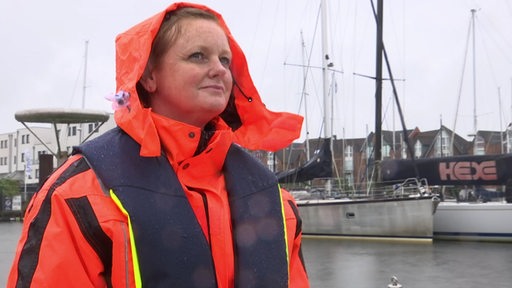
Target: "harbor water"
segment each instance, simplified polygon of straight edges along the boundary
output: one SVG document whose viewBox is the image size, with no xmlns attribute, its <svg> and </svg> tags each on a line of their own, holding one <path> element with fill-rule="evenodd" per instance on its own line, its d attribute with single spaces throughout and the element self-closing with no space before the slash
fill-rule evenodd
<svg viewBox="0 0 512 288">
<path fill-rule="evenodd" d="M 445 241 L 425 241 L 419 242 L 352 239 L 314 238 L 306 237 L 303 242 L 303 254 L 312 287 L 323 288 L 337 287 L 348 288 L 386 288 L 390 282 L 391 276 L 397 276 L 401 285 L 405 288 L 479 288 L 483 287 L 502 288 L 512 287 L 512 244 L 502 243 L 459 242 Z M 21 232 L 21 223 L 17 222 L 10 223 L 0 223 L 0 287 L 5 287 L 15 247 Z"/>
</svg>

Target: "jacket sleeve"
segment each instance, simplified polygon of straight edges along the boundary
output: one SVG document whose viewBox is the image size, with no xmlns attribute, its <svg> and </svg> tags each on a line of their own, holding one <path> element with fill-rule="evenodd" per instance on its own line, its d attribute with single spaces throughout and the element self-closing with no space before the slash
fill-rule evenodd
<svg viewBox="0 0 512 288">
<path fill-rule="evenodd" d="M 290 283 L 289 287 L 298 288 L 305 288 L 310 287 L 301 247 L 302 235 L 302 221 L 299 214 L 297 206 L 293 197 L 288 191 L 282 189 L 284 206 L 286 218 L 286 224 L 289 254 L 289 265 Z"/>
<path fill-rule="evenodd" d="M 117 261 L 112 251 L 123 250 L 112 246 L 112 239 L 123 233 L 122 229 L 124 225 L 120 225 L 122 218 L 116 219 L 116 215 L 111 213 L 104 213 L 108 210 L 110 200 L 103 194 L 94 174 L 80 157 L 73 157 L 55 172 L 32 198 L 25 215 L 22 232 L 16 251 L 12 267 L 9 275 L 7 287 L 111 287 L 120 280 L 111 276 L 121 269 L 113 268 Z M 125 280 L 123 284 L 118 287 L 128 287 Z M 101 211 L 96 207 L 104 207 L 105 211 Z M 123 279 L 127 277 L 117 277 Z"/>
</svg>

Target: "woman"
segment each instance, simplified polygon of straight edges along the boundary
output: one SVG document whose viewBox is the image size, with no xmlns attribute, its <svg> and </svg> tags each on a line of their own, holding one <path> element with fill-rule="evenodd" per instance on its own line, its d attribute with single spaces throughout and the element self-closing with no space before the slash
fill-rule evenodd
<svg viewBox="0 0 512 288">
<path fill-rule="evenodd" d="M 118 93 L 114 96 L 117 128 L 77 148 L 73 156 L 52 175 L 31 201 L 27 210 L 22 234 L 8 281 L 8 287 L 149 287 L 309 287 L 300 249 L 301 241 L 301 223 L 293 199 L 287 192 L 280 189 L 274 175 L 241 148 L 275 150 L 285 147 L 299 135 L 302 118 L 293 114 L 271 112 L 265 108 L 251 80 L 244 55 L 232 36 L 220 15 L 204 6 L 185 3 L 176 3 L 117 37 L 116 42 Z"/>
</svg>

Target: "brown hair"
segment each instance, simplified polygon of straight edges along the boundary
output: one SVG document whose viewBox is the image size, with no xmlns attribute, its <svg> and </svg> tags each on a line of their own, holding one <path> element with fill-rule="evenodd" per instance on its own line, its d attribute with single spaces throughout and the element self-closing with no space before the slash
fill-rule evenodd
<svg viewBox="0 0 512 288">
<path fill-rule="evenodd" d="M 201 19 L 210 20 L 219 23 L 217 17 L 213 14 L 207 11 L 196 8 L 186 7 L 167 13 L 152 44 L 152 48 L 150 54 L 145 70 L 142 77 L 144 77 L 158 64 L 160 60 L 175 42 L 182 32 L 182 27 L 180 24 L 181 20 L 186 19 Z M 143 85 L 138 81 L 136 86 L 140 101 L 144 107 L 149 107 L 150 102 L 149 99 L 149 93 L 144 89 Z"/>
</svg>

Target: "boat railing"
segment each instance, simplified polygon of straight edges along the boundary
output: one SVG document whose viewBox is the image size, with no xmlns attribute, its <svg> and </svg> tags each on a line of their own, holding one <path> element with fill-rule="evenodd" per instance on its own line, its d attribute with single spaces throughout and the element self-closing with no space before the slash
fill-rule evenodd
<svg viewBox="0 0 512 288">
<path fill-rule="evenodd" d="M 327 179 L 315 179 L 318 180 L 325 180 L 323 181 L 315 181 L 306 186 L 290 186 L 284 185 L 283 187 L 291 192 L 297 200 L 326 199 L 345 199 L 347 198 L 356 200 L 359 199 L 375 199 L 398 198 L 405 198 L 423 196 L 432 194 L 426 179 L 410 178 L 404 180 L 400 183 L 379 183 L 379 185 L 375 185 L 370 189 L 366 189 L 362 184 L 347 188 L 347 187 L 338 186 L 334 180 L 325 178 Z M 330 183 L 332 186 L 326 186 L 326 183 Z M 352 187 L 363 187 L 358 189 Z"/>
<path fill-rule="evenodd" d="M 417 196 L 422 196 L 431 194 L 426 178 L 406 178 L 402 183 L 393 185 L 393 196 L 395 197 L 414 196 L 419 195 Z"/>
</svg>

